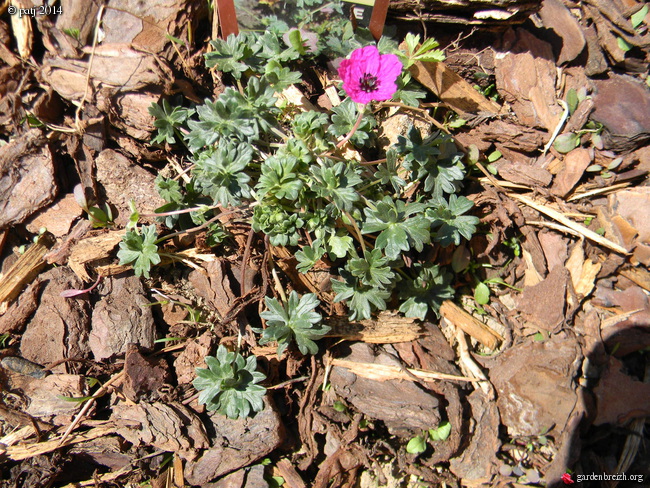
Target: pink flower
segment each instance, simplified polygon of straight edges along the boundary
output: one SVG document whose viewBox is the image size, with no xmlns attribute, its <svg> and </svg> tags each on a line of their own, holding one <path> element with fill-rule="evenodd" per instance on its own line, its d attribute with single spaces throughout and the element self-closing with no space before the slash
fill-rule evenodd
<svg viewBox="0 0 650 488">
<path fill-rule="evenodd" d="M 397 56 L 393 54 L 380 55 L 375 45 L 370 45 L 353 51 L 349 58 L 342 61 L 339 68 L 339 74 L 343 82 L 343 89 L 354 102 L 365 104 L 373 100 L 378 101 L 389 100 L 398 89 L 395 82 L 403 67 Z"/>
</svg>

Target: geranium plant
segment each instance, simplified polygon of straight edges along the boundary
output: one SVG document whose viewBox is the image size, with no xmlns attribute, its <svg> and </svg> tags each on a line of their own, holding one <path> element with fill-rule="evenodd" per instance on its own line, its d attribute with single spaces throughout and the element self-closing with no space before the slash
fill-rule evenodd
<svg viewBox="0 0 650 488">
<path fill-rule="evenodd" d="M 442 57 L 433 40 L 417 48 L 417 36 L 407 35 L 407 52 L 400 52 L 395 42 L 383 39 L 377 44 L 363 37 L 347 37 L 344 44 L 356 46 L 338 69 L 344 101 L 330 111 L 306 110 L 278 101 L 278 94 L 289 84 L 298 82 L 302 61 L 322 49 L 297 49 L 295 34 L 287 44 L 282 37 L 285 32 L 276 25 L 262 34 L 245 33 L 212 43 L 213 51 L 206 56 L 208 66 L 224 71 L 224 81 L 234 84 L 215 99 L 185 110 L 155 107 L 150 112 L 161 120 L 157 143 L 182 136 L 193 166 L 187 183 L 161 179 L 157 185 L 166 201 L 164 223 L 182 228 L 216 221 L 220 212 L 236 211 L 248 218 L 253 231 L 267 235 L 269 245 L 290 247 L 298 262 L 298 271 L 306 273 L 324 259 L 331 271 L 334 297 L 292 294 L 286 303 L 267 297 L 267 328 L 262 333 L 262 342 L 277 341 L 280 354 L 293 339 L 302 353 L 316 353 L 315 341 L 327 331 L 320 321 L 320 299 L 347 303 L 352 319 L 365 319 L 391 305 L 408 316 L 421 318 L 438 311 L 441 302 L 453 295 L 451 271 L 427 261 L 431 248 L 457 245 L 474 234 L 479 219 L 468 214 L 473 204 L 459 193 L 467 170 L 450 136 L 438 130 L 425 134 L 413 127 L 391 147 L 377 146 L 377 114 L 382 113 L 382 103 L 393 98 L 415 105 L 425 95 L 415 87 L 405 66 L 417 59 L 436 60 Z M 152 227 L 128 234 L 120 255 L 124 262 L 135 262 L 139 272 L 146 275 L 156 261 L 151 254 L 160 240 L 155 238 Z M 348 145 L 362 154 L 352 159 L 342 148 Z M 363 162 L 363 156 L 382 158 L 373 162 Z"/>
</svg>

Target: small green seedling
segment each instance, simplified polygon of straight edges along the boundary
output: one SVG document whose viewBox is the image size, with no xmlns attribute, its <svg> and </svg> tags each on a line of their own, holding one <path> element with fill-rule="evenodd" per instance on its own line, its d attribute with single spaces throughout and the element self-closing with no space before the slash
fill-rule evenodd
<svg viewBox="0 0 650 488">
<path fill-rule="evenodd" d="M 91 206 L 86 197 L 84 189 L 81 185 L 76 185 L 73 192 L 76 202 L 88 215 L 88 217 L 94 228 L 101 228 L 110 227 L 114 225 L 113 213 L 110 205 L 106 204 L 104 210 L 98 207 Z"/>
</svg>

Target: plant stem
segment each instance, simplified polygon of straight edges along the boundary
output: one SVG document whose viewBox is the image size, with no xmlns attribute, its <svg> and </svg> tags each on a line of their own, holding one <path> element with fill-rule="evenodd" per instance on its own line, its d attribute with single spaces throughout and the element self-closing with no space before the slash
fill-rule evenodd
<svg viewBox="0 0 650 488">
<path fill-rule="evenodd" d="M 362 234 L 354 218 L 347 212 L 343 211 L 343 214 L 348 217 L 349 220 L 351 225 L 355 231 L 357 235 L 357 237 L 361 246 L 363 254 L 365 255 L 366 251 L 366 247 L 363 238 Z"/>
<path fill-rule="evenodd" d="M 359 114 L 357 119 L 354 125 L 351 130 L 346 136 L 346 137 L 337 144 L 336 147 L 338 149 L 345 145 L 351 138 L 355 133 L 359 127 L 362 121 L 366 105 L 363 105 L 361 109 L 359 109 Z"/>
</svg>

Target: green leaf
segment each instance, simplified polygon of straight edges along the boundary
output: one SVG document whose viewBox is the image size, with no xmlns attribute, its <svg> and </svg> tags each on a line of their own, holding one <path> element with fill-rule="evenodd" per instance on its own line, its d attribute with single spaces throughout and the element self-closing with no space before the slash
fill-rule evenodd
<svg viewBox="0 0 650 488">
<path fill-rule="evenodd" d="M 117 255 L 120 260 L 120 265 L 134 263 L 134 269 L 136 276 L 141 276 L 150 277 L 149 273 L 152 265 L 160 264 L 161 259 L 158 253 L 158 248 L 156 244 L 157 236 L 155 224 L 141 229 L 141 234 L 133 230 L 127 231 L 119 245 L 120 249 Z"/>
<path fill-rule="evenodd" d="M 462 215 L 473 208 L 473 202 L 463 196 L 458 197 L 452 194 L 447 202 L 442 197 L 433 202 L 426 211 L 425 215 L 431 221 L 431 228 L 435 231 L 433 235 L 433 240 L 440 243 L 444 248 L 452 244 L 459 245 L 461 241 L 461 236 L 469 241 L 476 231 L 476 227 L 480 221 L 479 217 Z"/>
<path fill-rule="evenodd" d="M 447 421 L 442 421 L 436 429 L 430 429 L 429 432 L 430 439 L 434 441 L 445 441 L 449 436 L 451 432 L 451 424 Z"/>
<path fill-rule="evenodd" d="M 304 227 L 304 221 L 297 213 L 285 211 L 282 207 L 274 205 L 259 205 L 255 207 L 253 214 L 252 225 L 254 232 L 262 232 L 269 236 L 271 245 L 277 246 L 298 245 L 299 237 L 298 230 Z"/>
<path fill-rule="evenodd" d="M 181 107 L 174 107 L 173 110 L 167 101 L 163 99 L 162 103 L 162 107 L 156 103 L 152 103 L 148 110 L 150 115 L 155 117 L 154 125 L 158 130 L 156 137 L 152 141 L 153 144 L 158 144 L 165 142 L 171 144 L 175 143 L 176 131 L 194 112 L 194 110 Z"/>
<path fill-rule="evenodd" d="M 305 42 L 302 38 L 301 33 L 299 29 L 291 29 L 288 34 L 288 38 L 292 47 L 301 55 L 306 55 L 307 51 L 305 47 Z"/>
<path fill-rule="evenodd" d="M 412 268 L 417 274 L 415 278 L 406 282 L 405 286 L 400 287 L 399 294 L 400 299 L 405 301 L 400 305 L 399 311 L 403 313 L 408 317 L 418 318 L 421 320 L 425 320 L 427 313 L 432 310 L 438 316 L 440 307 L 444 300 L 451 299 L 454 295 L 454 291 L 450 284 L 452 279 L 451 274 L 446 272 L 438 266 L 430 263 L 423 264 L 417 263 Z"/>
<path fill-rule="evenodd" d="M 421 215 L 408 217 L 413 214 L 422 212 L 427 206 L 416 203 L 407 204 L 401 200 L 394 201 L 388 196 L 373 207 L 365 207 L 366 220 L 362 228 L 363 234 L 380 232 L 375 242 L 376 248 L 384 250 L 389 259 L 397 259 L 402 251 L 409 251 L 412 247 L 421 252 L 425 243 L 430 242 L 430 222 Z"/>
<path fill-rule="evenodd" d="M 216 357 L 206 356 L 205 361 L 208 368 L 196 368 L 197 378 L 193 381 L 193 385 L 199 392 L 198 403 L 206 405 L 207 410 L 214 410 L 233 419 L 247 417 L 253 412 L 258 412 L 264 409 L 263 398 L 267 389 L 258 384 L 266 378 L 264 374 L 257 372 L 257 360 L 253 355 L 245 359 L 240 354 L 229 351 L 221 344 L 217 350 Z"/>
<path fill-rule="evenodd" d="M 569 133 L 563 134 L 557 137 L 553 143 L 553 147 L 560 153 L 565 154 L 573 150 L 580 144 L 580 137 L 576 133 L 570 132 Z"/>
<path fill-rule="evenodd" d="M 566 102 L 568 106 L 570 115 L 571 114 L 573 114 L 577 108 L 579 104 L 578 94 L 574 88 L 571 88 L 567 93 L 566 98 Z"/>
<path fill-rule="evenodd" d="M 250 198 L 250 189 L 249 185 L 250 177 L 245 171 L 252 157 L 252 147 L 245 143 L 237 143 L 227 140 L 221 140 L 215 150 L 205 152 L 195 163 L 195 167 L 192 173 L 195 178 L 197 189 L 203 193 L 210 196 L 215 204 L 220 204 L 225 207 L 239 204 L 242 198 Z"/>
<path fill-rule="evenodd" d="M 474 296 L 476 302 L 481 305 L 485 305 L 489 303 L 490 299 L 490 288 L 484 283 L 482 282 L 477 285 L 475 289 Z"/>
<path fill-rule="evenodd" d="M 501 151 L 495 150 L 487 156 L 487 158 L 488 162 L 492 163 L 496 161 L 502 157 Z"/>
<path fill-rule="evenodd" d="M 634 29 L 639 28 L 644 22 L 649 10 L 649 6 L 646 2 L 641 9 L 640 9 L 629 18 Z"/>
<path fill-rule="evenodd" d="M 347 408 L 344 403 L 338 400 L 336 401 L 335 401 L 333 405 L 333 409 L 338 412 L 343 412 L 347 411 Z"/>
<path fill-rule="evenodd" d="M 416 436 L 409 441 L 406 447 L 406 451 L 411 454 L 420 454 L 426 451 L 427 447 L 427 444 L 424 436 Z"/>
<path fill-rule="evenodd" d="M 463 154 L 458 151 L 450 136 L 439 131 L 432 134 L 423 140 L 419 129 L 412 127 L 406 137 L 400 135 L 395 147 L 399 153 L 404 155 L 403 167 L 411 172 L 411 179 L 424 180 L 424 190 L 439 198 L 444 193 L 453 193 L 457 192 L 464 177 L 464 167 L 462 163 Z"/>
<path fill-rule="evenodd" d="M 359 279 L 362 284 L 377 288 L 385 289 L 394 282 L 395 276 L 388 264 L 389 261 L 378 248 L 365 253 L 363 258 L 353 258 L 348 261 L 346 268 L 353 276 Z"/>
<path fill-rule="evenodd" d="M 390 296 L 390 291 L 376 288 L 361 284 L 359 280 L 346 270 L 342 270 L 341 275 L 343 281 L 332 279 L 331 283 L 332 289 L 336 294 L 334 301 L 337 302 L 346 301 L 351 312 L 350 317 L 352 320 L 363 319 L 369 319 L 374 310 L 386 310 L 386 301 Z"/>
<path fill-rule="evenodd" d="M 380 164 L 374 176 L 384 185 L 391 185 L 395 192 L 399 192 L 406 184 L 405 180 L 400 176 L 398 172 L 400 168 L 398 161 L 397 153 L 395 149 L 391 147 L 386 154 L 386 163 Z"/>
<path fill-rule="evenodd" d="M 359 200 L 359 196 L 354 187 L 363 181 L 359 175 L 360 171 L 354 163 L 335 162 L 326 159 L 320 166 L 313 165 L 311 169 L 312 183 L 311 188 L 320 197 L 332 202 L 339 210 L 350 212 L 355 202 Z"/>
<path fill-rule="evenodd" d="M 267 327 L 263 329 L 260 341 L 261 345 L 274 341 L 278 342 L 277 353 L 280 357 L 291 341 L 295 340 L 299 350 L 303 354 L 317 354 L 319 348 L 314 341 L 322 338 L 331 328 L 321 323 L 322 316 L 314 310 L 321 304 L 315 294 L 310 293 L 300 297 L 296 292 L 292 291 L 285 306 L 273 298 L 266 297 L 265 302 L 268 310 L 261 313 L 260 316 L 267 321 Z"/>
<path fill-rule="evenodd" d="M 626 52 L 631 51 L 632 47 L 629 43 L 622 38 L 621 37 L 617 37 L 616 39 L 618 47 L 623 51 Z"/>
<path fill-rule="evenodd" d="M 214 51 L 205 54 L 206 62 L 206 66 L 209 68 L 215 67 L 221 71 L 231 73 L 235 78 L 240 79 L 243 73 L 249 69 L 247 62 L 253 55 L 254 53 L 250 46 L 250 38 L 245 34 L 236 35 L 230 34 L 226 40 L 218 39 L 209 42 Z"/>
<path fill-rule="evenodd" d="M 75 403 L 82 403 L 93 398 L 92 396 L 76 397 L 70 397 L 62 395 L 56 395 L 58 399 L 65 401 Z"/>
<path fill-rule="evenodd" d="M 168 202 L 172 202 L 179 203 L 183 201 L 183 195 L 181 191 L 181 186 L 179 182 L 175 180 L 158 175 L 154 181 L 157 190 L 159 194 L 162 198 Z"/>
<path fill-rule="evenodd" d="M 337 137 L 347 135 L 356 123 L 358 116 L 358 109 L 357 104 L 353 102 L 351 98 L 346 98 L 342 103 L 332 109 L 332 124 L 328 129 L 330 133 Z M 361 146 L 367 143 L 370 139 L 370 132 L 378 124 L 373 117 L 365 115 L 362 119 L 362 121 L 358 128 L 350 140 L 353 144 Z"/>
<path fill-rule="evenodd" d="M 334 234 L 329 237 L 328 242 L 328 252 L 331 252 L 337 258 L 341 259 L 346 257 L 349 252 L 353 249 L 353 239 L 349 236 L 341 236 Z"/>
<path fill-rule="evenodd" d="M 304 183 L 299 174 L 305 171 L 301 166 L 301 162 L 296 158 L 292 156 L 287 156 L 281 157 L 275 156 L 271 156 L 264 161 L 261 167 L 261 173 L 258 183 L 255 188 L 259 197 L 270 197 L 277 200 L 285 200 L 294 201 L 298 199 L 300 193 L 304 186 Z"/>
<path fill-rule="evenodd" d="M 324 250 L 319 241 L 314 241 L 313 245 L 302 247 L 295 255 L 298 262 L 296 268 L 300 273 L 305 273 L 311 269 L 324 255 Z"/>
</svg>

